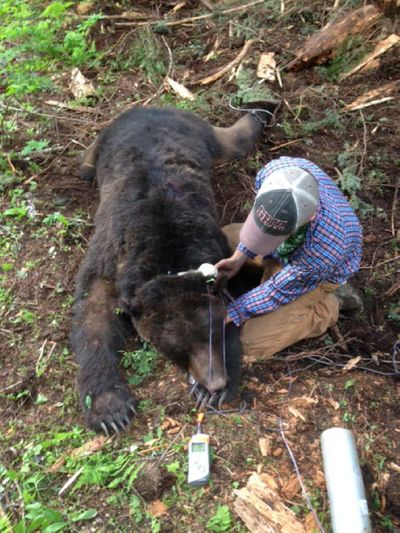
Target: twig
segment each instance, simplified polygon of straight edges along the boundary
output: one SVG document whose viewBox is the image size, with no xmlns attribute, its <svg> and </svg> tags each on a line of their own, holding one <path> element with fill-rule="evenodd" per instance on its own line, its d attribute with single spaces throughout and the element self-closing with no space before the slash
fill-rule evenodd
<svg viewBox="0 0 400 533">
<path fill-rule="evenodd" d="M 73 111 L 89 113 L 94 113 L 98 111 L 94 108 L 92 108 L 79 105 L 75 106 L 54 100 L 47 100 L 43 102 L 48 106 L 56 107 Z"/>
<path fill-rule="evenodd" d="M 211 12 L 214 12 L 214 7 L 207 1 L 209 0 L 199 0 L 200 4 L 201 4 L 207 9 Z"/>
<path fill-rule="evenodd" d="M 151 21 L 146 22 L 142 22 L 135 24 L 138 26 L 143 26 L 157 24 L 162 24 L 166 26 L 175 26 L 188 23 L 206 19 L 210 18 L 215 16 L 215 12 L 207 14 L 191 17 L 186 18 L 175 21 L 167 21 L 163 19 L 159 19 Z M 254 1 L 244 5 L 238 6 L 224 10 L 218 12 L 218 15 L 223 15 L 245 10 L 253 6 L 264 3 L 265 0 L 254 0 Z M 125 22 L 118 23 L 117 21 L 116 26 L 132 26 L 132 23 Z"/>
<path fill-rule="evenodd" d="M 72 476 L 71 476 L 58 492 L 58 496 L 60 496 L 73 484 L 83 471 L 84 467 L 83 466 Z"/>
<path fill-rule="evenodd" d="M 0 389 L 0 394 L 12 389 L 23 383 L 24 383 L 25 380 L 20 380 L 15 383 L 4 388 Z"/>
<path fill-rule="evenodd" d="M 247 53 L 252 45 L 258 40 L 256 39 L 251 39 L 246 41 L 242 49 L 238 55 L 229 63 L 227 65 L 208 77 L 193 82 L 193 84 L 207 85 L 217 80 L 232 69 L 235 66 L 240 63 Z"/>
<path fill-rule="evenodd" d="M 273 152 L 277 151 L 282 148 L 295 144 L 296 144 L 303 141 L 303 138 L 299 138 L 285 143 L 274 146 L 273 147 L 268 149 L 267 151 L 269 152 Z"/>
<path fill-rule="evenodd" d="M 397 199 L 400 183 L 400 178 L 398 178 L 396 183 L 395 188 L 392 205 L 391 218 L 391 229 L 393 237 L 396 237 L 395 218 L 396 211 L 397 207 Z"/>
<path fill-rule="evenodd" d="M 41 347 L 40 351 L 39 356 L 36 363 L 35 370 L 36 376 L 37 376 L 41 375 L 47 366 L 48 363 L 53 353 L 56 346 L 56 342 L 53 341 L 53 345 L 50 350 L 45 360 L 43 369 L 39 369 L 39 364 L 41 361 L 44 355 L 45 349 L 47 343 L 47 339 L 45 339 L 45 340 Z M 40 370 L 40 375 L 39 373 Z"/>
<path fill-rule="evenodd" d="M 10 156 L 7 152 L 6 156 L 7 162 L 14 176 L 16 175 L 17 171 L 11 160 Z"/>
<path fill-rule="evenodd" d="M 359 165 L 359 172 L 360 176 L 363 176 L 363 170 L 364 162 L 367 150 L 367 129 L 364 117 L 361 109 L 359 109 L 362 122 L 363 126 L 363 153 L 362 153 Z"/>
<path fill-rule="evenodd" d="M 373 268 L 377 268 L 386 264 L 400 259 L 400 256 L 396 256 L 398 257 L 391 258 L 376 264 Z M 369 266 L 364 266 L 359 268 L 361 269 L 359 270 L 366 270 L 372 268 Z"/>
</svg>

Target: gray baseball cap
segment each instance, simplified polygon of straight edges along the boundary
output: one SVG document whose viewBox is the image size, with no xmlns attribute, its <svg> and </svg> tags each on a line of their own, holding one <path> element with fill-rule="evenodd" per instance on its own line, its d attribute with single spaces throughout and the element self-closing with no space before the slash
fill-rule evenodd
<svg viewBox="0 0 400 533">
<path fill-rule="evenodd" d="M 273 251 L 292 234 L 309 221 L 315 213 L 319 204 L 319 189 L 317 180 L 312 174 L 299 167 L 291 167 L 276 170 L 266 177 L 256 197 L 253 207 L 242 228 L 240 235 L 241 242 L 250 250 L 258 255 L 264 256 L 269 254 Z"/>
</svg>

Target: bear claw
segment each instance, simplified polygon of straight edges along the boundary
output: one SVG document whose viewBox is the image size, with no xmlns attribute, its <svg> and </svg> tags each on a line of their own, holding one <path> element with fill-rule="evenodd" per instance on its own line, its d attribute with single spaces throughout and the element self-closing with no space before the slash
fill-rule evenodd
<svg viewBox="0 0 400 533">
<path fill-rule="evenodd" d="M 133 416 L 137 414 L 133 401 L 134 401 L 128 388 L 121 385 L 118 385 L 111 389 L 95 394 L 90 394 L 93 400 L 90 409 L 85 409 L 85 416 L 87 425 L 92 429 L 98 432 L 102 432 L 108 437 L 112 434 L 119 433 L 128 427 Z"/>
</svg>

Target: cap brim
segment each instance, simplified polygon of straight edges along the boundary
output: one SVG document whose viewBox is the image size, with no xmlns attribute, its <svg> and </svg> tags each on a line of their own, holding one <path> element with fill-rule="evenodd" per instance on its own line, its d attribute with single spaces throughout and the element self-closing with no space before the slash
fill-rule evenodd
<svg viewBox="0 0 400 533">
<path fill-rule="evenodd" d="M 271 253 L 290 236 L 289 235 L 281 236 L 276 236 L 263 233 L 257 226 L 254 220 L 254 215 L 252 210 L 244 223 L 240 233 L 240 240 L 246 247 L 248 249 L 254 253 L 263 257 Z"/>
</svg>

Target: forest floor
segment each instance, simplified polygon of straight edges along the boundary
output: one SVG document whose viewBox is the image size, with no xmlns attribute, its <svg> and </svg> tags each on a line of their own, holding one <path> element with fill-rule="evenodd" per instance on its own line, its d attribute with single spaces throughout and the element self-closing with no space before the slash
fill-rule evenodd
<svg viewBox="0 0 400 533">
<path fill-rule="evenodd" d="M 332 60 L 293 72 L 286 67 L 307 38 L 364 2 L 281 2 L 269 0 L 224 13 L 247 2 L 210 2 L 213 12 L 201 1 L 149 1 L 110 3 L 88 0 L 69 8 L 74 35 L 94 44 L 92 49 L 81 47 L 87 58 L 78 67 L 95 88 L 94 95 L 74 99 L 70 86 L 71 68 L 59 63 L 41 89 L 30 93 L 29 83 L 38 83 L 39 74 L 30 72 L 30 80 L 16 76 L 12 90 L 3 77 L 0 98 L 0 133 L 2 138 L 0 220 L 1 261 L 0 316 L 0 420 L 0 531 L 138 531 L 161 532 L 248 531 L 234 509 L 235 491 L 245 486 L 252 472 L 266 472 L 276 480 L 279 500 L 295 513 L 295 519 L 304 531 L 318 531 L 310 507 L 316 511 L 325 531 L 330 531 L 330 519 L 320 446 L 320 433 L 331 426 L 349 427 L 355 435 L 374 532 L 400 531 L 400 392 L 396 346 L 400 330 L 400 193 L 399 85 L 383 102 L 351 112 L 345 106 L 366 92 L 399 79 L 399 48 L 383 53 L 378 67 L 339 79 L 384 38 L 400 31 L 400 19 L 382 17 L 367 31 L 346 40 Z M 103 126 L 123 110 L 135 105 L 172 106 L 192 110 L 215 125 L 229 126 L 242 114 L 231 108 L 255 99 L 272 97 L 281 102 L 275 123 L 266 130 L 252 157 L 216 168 L 212 179 L 222 224 L 244 220 L 252 203 L 254 178 L 261 166 L 282 155 L 310 158 L 340 184 L 359 214 L 364 230 L 364 251 L 361 269 L 353 280 L 364 300 L 364 310 L 358 317 L 338 321 L 343 339 L 326 336 L 298 344 L 261 365 L 244 361 L 242 395 L 247 410 L 206 415 L 204 428 L 210 435 L 213 455 L 210 485 L 192 490 L 187 485 L 187 443 L 195 428 L 194 404 L 188 399 L 186 377 L 145 347 L 125 353 L 122 364 L 140 402 L 139 413 L 126 433 L 109 438 L 95 436 L 84 427 L 76 391 L 77 366 L 69 346 L 70 314 L 76 273 L 93 231 L 93 218 L 98 198 L 96 187 L 79 179 L 79 157 Z M 269 83 L 255 77 L 261 52 L 274 52 L 280 75 Z M 255 39 L 242 61 L 213 83 L 202 85 L 195 82 L 230 64 L 249 39 Z M 192 91 L 193 99 L 184 98 L 171 88 L 167 76 Z M 307 504 L 285 441 L 293 454 L 309 499 Z M 22 34 L 15 35 L 14 48 L 22 47 Z M 35 34 L 38 43 L 45 39 L 45 31 Z M 61 23 L 57 35 L 65 35 L 66 27 Z M 62 17 L 53 11 L 54 25 Z M 89 16 L 101 13 L 104 17 L 93 20 Z"/>
</svg>

